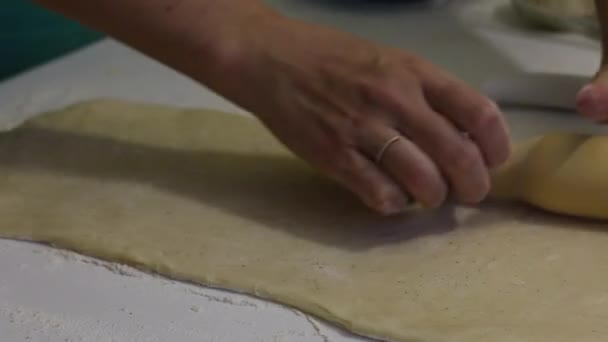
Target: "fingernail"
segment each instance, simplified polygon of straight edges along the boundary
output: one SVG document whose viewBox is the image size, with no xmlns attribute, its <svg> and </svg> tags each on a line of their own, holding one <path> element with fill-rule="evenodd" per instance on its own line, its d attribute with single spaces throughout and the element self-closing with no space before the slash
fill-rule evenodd
<svg viewBox="0 0 608 342">
<path fill-rule="evenodd" d="M 605 97 L 601 95 L 602 90 L 593 84 L 586 84 L 580 91 L 577 96 L 576 101 L 577 108 L 581 114 L 595 121 L 601 121 L 608 118 L 608 90 Z"/>
</svg>

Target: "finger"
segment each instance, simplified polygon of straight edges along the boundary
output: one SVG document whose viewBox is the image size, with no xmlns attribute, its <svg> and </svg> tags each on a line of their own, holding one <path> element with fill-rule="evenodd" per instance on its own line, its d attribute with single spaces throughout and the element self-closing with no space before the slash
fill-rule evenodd
<svg viewBox="0 0 608 342">
<path fill-rule="evenodd" d="M 433 208 L 441 205 L 447 197 L 448 188 L 438 168 L 431 159 L 407 138 L 403 137 L 388 146 L 378 162 L 379 166 L 407 193 L 422 205 Z M 400 132 L 385 125 L 379 125 L 369 124 L 361 135 L 360 144 L 365 153 L 373 159 L 394 137 L 402 136 Z"/>
<path fill-rule="evenodd" d="M 391 108 L 395 122 L 400 131 L 405 132 L 408 137 L 432 159 L 449 181 L 450 188 L 458 200 L 465 203 L 478 203 L 488 194 L 490 186 L 490 179 L 488 170 L 481 152 L 475 143 L 466 137 L 449 121 L 431 108 L 422 94 L 411 90 L 409 96 L 391 96 L 392 101 L 386 102 Z"/>
<path fill-rule="evenodd" d="M 589 119 L 596 122 L 608 122 L 608 21 L 606 20 L 606 13 L 608 13 L 608 3 L 605 1 L 596 1 L 597 11 L 600 16 L 600 22 L 602 37 L 602 59 L 600 68 L 592 81 L 581 89 L 577 95 L 576 103 L 578 112 Z"/>
<path fill-rule="evenodd" d="M 604 122 L 608 121 L 608 64 L 600 70 L 592 81 L 592 82 L 582 88 L 577 95 L 576 100 L 577 109 L 580 114 L 589 119 L 596 122 Z"/>
<path fill-rule="evenodd" d="M 407 208 L 408 200 L 407 196 L 395 182 L 377 168 L 375 164 L 355 150 L 348 150 L 340 157 L 336 159 L 333 169 L 329 172 L 332 177 L 359 197 L 366 205 L 384 215 L 391 215 L 401 213 Z"/>
<path fill-rule="evenodd" d="M 499 166 L 508 159 L 510 152 L 510 141 L 508 127 L 502 114 L 494 102 L 479 94 L 461 82 L 448 75 L 438 73 L 426 78 L 423 86 L 425 98 L 434 110 L 445 117 L 461 130 L 468 132 L 477 145 L 482 154 L 487 165 L 491 168 Z"/>
</svg>

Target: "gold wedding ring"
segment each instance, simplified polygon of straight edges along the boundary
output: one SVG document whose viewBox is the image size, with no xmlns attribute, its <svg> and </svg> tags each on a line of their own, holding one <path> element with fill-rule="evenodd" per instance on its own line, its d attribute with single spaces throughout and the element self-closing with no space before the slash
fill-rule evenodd
<svg viewBox="0 0 608 342">
<path fill-rule="evenodd" d="M 386 141 L 376 155 L 375 160 L 376 164 L 380 164 L 384 156 L 389 148 L 394 144 L 403 138 L 401 135 L 397 135 Z"/>
</svg>

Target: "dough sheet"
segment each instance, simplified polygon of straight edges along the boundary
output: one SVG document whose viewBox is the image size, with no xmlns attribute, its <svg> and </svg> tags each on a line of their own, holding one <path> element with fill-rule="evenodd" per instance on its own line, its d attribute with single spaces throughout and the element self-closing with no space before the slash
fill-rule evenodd
<svg viewBox="0 0 608 342">
<path fill-rule="evenodd" d="M 94 100 L 43 115 L 0 137 L 0 237 L 38 241 L 110 261 L 125 263 L 174 278 L 255 295 L 305 311 L 358 334 L 394 341 L 413 342 L 460 342 L 605 341 L 608 333 L 608 236 L 605 223 L 552 215 L 524 205 L 489 202 L 478 208 L 448 206 L 433 212 L 415 210 L 401 217 L 380 218 L 360 205 L 352 196 L 314 172 L 287 152 L 255 119 L 204 110 L 190 110 L 109 100 Z"/>
</svg>

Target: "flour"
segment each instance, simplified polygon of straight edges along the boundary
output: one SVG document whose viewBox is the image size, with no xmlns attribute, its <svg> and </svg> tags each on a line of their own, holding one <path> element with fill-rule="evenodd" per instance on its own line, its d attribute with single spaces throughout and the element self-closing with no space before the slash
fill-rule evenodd
<svg viewBox="0 0 608 342">
<path fill-rule="evenodd" d="M 35 309 L 20 307 L 14 308 L 0 307 L 0 319 L 5 319 L 18 330 L 24 331 L 23 339 L 29 341 L 65 341 L 74 342 L 78 341 L 87 342 L 101 341 L 124 342 L 130 341 L 137 342 L 161 342 L 158 338 L 154 336 L 151 327 L 140 326 L 136 334 L 137 338 L 133 339 L 133 327 L 129 327 L 128 331 L 112 323 L 107 322 L 86 317 L 71 318 L 63 315 L 43 312 Z"/>
<path fill-rule="evenodd" d="M 70 331 L 72 337 L 79 336 L 78 340 L 82 340 L 81 333 L 83 329 L 79 329 L 79 333 L 75 335 L 71 333 L 78 323 L 58 315 L 54 315 L 40 311 L 22 307 L 12 308 L 2 307 L 0 310 L 0 317 L 5 317 L 12 326 L 27 328 L 23 330 L 28 332 L 24 339 L 31 340 L 36 340 L 37 336 L 61 337 L 66 331 Z M 73 337 L 71 340 L 75 340 Z"/>
<path fill-rule="evenodd" d="M 194 295 L 202 297 L 206 299 L 211 302 L 215 302 L 220 303 L 237 306 L 258 308 L 258 305 L 252 302 L 245 300 L 236 301 L 231 298 L 227 297 L 215 296 L 204 293 L 201 291 L 199 291 L 189 288 L 185 290 L 186 292 Z"/>
<path fill-rule="evenodd" d="M 47 250 L 51 256 L 54 257 L 52 264 L 56 267 L 64 261 L 69 261 L 82 263 L 96 266 L 104 268 L 112 273 L 124 276 L 141 278 L 145 273 L 142 272 L 130 266 L 116 263 L 108 262 L 88 257 L 70 251 L 59 249 L 51 248 Z"/>
</svg>

